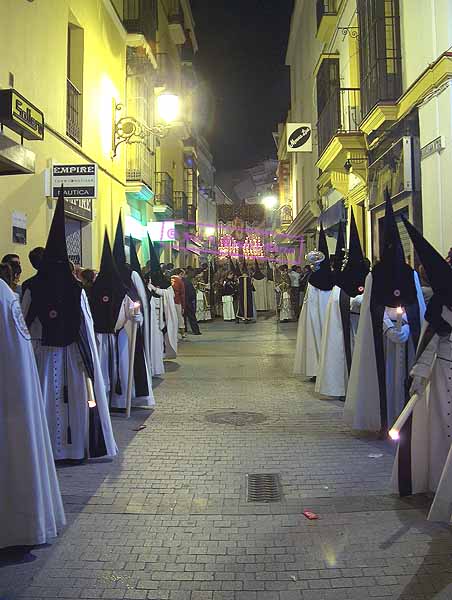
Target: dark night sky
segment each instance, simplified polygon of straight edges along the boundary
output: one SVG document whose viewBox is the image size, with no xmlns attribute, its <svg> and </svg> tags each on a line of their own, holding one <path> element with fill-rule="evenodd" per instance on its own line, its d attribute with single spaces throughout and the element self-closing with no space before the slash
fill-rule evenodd
<svg viewBox="0 0 452 600">
<path fill-rule="evenodd" d="M 199 50 L 196 60 L 196 69 L 201 85 L 198 111 L 204 132 L 211 145 L 218 171 L 245 168 L 263 159 L 275 156 L 276 148 L 271 134 L 278 122 L 284 120 L 289 106 L 289 77 L 288 68 L 284 66 L 293 0 L 192 0 Z"/>
</svg>

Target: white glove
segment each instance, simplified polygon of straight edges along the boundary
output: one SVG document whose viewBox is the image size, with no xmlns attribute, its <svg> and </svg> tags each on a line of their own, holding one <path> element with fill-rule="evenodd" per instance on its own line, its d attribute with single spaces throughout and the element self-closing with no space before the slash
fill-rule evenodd
<svg viewBox="0 0 452 600">
<path fill-rule="evenodd" d="M 363 298 L 363 295 L 359 295 L 354 297 L 350 298 L 350 309 L 351 311 L 356 313 L 360 313 L 361 306 Z"/>
<path fill-rule="evenodd" d="M 410 396 L 412 396 L 416 394 L 422 395 L 424 392 L 428 382 L 429 381 L 425 378 L 417 375 L 413 377 L 411 386 L 409 392 Z"/>
<path fill-rule="evenodd" d="M 402 344 L 407 342 L 409 338 L 410 332 L 410 328 L 408 324 L 403 324 L 400 330 L 396 327 L 392 327 L 387 329 L 386 334 L 389 340 L 395 344 Z"/>
</svg>

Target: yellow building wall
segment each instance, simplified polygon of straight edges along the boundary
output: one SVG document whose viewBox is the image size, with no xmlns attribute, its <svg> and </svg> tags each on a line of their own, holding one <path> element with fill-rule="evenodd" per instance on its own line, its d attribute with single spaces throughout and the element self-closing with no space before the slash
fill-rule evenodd
<svg viewBox="0 0 452 600">
<path fill-rule="evenodd" d="M 9 88 L 9 73 L 14 74 L 14 88 L 45 113 L 46 128 L 44 141 L 25 141 L 24 145 L 36 154 L 36 171 L 34 175 L 0 176 L 0 255 L 10 252 L 18 253 L 23 262 L 24 278 L 32 271 L 27 259 L 28 252 L 35 246 L 45 244 L 52 213 L 45 195 L 44 174 L 51 162 L 71 164 L 95 162 L 99 165 L 98 196 L 94 203 L 94 218 L 92 224 L 85 227 L 83 265 L 98 268 L 104 228 L 113 234 L 120 208 L 125 207 L 124 178 L 125 173 L 124 152 L 120 149 L 117 157 L 112 161 L 111 154 L 114 102 L 125 102 L 125 68 L 126 54 L 125 33 L 120 24 L 116 23 L 104 0 L 43 0 L 33 3 L 11 0 L 0 0 L 0 88 Z M 83 126 L 81 147 L 66 137 L 67 31 L 69 21 L 84 29 L 83 100 Z M 12 244 L 11 234 L 11 215 L 14 210 L 27 214 L 27 245 Z M 20 137 L 5 128 L 4 134 L 18 142 Z"/>
</svg>

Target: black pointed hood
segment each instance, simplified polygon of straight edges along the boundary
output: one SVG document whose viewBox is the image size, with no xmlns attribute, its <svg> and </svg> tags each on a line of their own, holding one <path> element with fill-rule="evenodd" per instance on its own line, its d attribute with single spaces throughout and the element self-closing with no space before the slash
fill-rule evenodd
<svg viewBox="0 0 452 600">
<path fill-rule="evenodd" d="M 90 297 L 90 305 L 93 318 L 95 331 L 98 333 L 114 333 L 122 303 L 126 294 L 126 290 L 116 266 L 112 253 L 110 244 L 107 232 L 105 232 L 103 246 L 100 269 L 97 277 L 92 287 Z"/>
<path fill-rule="evenodd" d="M 340 274 L 337 284 L 348 296 L 353 297 L 362 294 L 364 290 L 365 280 L 369 272 L 369 265 L 364 256 L 362 249 L 354 215 L 353 209 L 351 209 L 349 248 L 345 266 Z"/>
<path fill-rule="evenodd" d="M 141 278 L 142 274 L 142 269 L 139 260 L 136 248 L 135 242 L 132 236 L 129 236 L 130 258 L 130 265 L 133 271 L 136 271 L 140 276 Z"/>
<path fill-rule="evenodd" d="M 235 265 L 231 257 L 229 255 L 228 259 L 229 265 L 229 269 L 235 276 L 236 272 Z"/>
<path fill-rule="evenodd" d="M 241 270 L 239 261 L 237 260 L 235 264 L 235 273 L 237 277 L 240 277 L 242 275 L 242 271 Z"/>
<path fill-rule="evenodd" d="M 452 269 L 448 263 L 409 221 L 403 218 L 404 224 L 412 241 L 420 261 L 426 272 L 431 287 L 435 295 L 440 299 L 442 303 L 448 306 L 452 306 Z"/>
<path fill-rule="evenodd" d="M 336 246 L 333 263 L 333 270 L 335 277 L 336 282 L 342 270 L 344 261 L 346 254 L 346 247 L 345 224 L 343 221 L 340 221 L 338 227 L 338 234 Z"/>
<path fill-rule="evenodd" d="M 32 291 L 32 303 L 29 314 L 36 314 L 42 326 L 42 343 L 45 346 L 66 347 L 78 340 L 81 322 L 81 285 L 73 276 L 67 252 L 65 229 L 64 198 L 63 188 L 61 188 L 41 264 L 38 273 L 33 280 Z"/>
<path fill-rule="evenodd" d="M 118 219 L 113 248 L 113 255 L 117 269 L 120 275 L 122 280 L 128 291 L 132 288 L 132 283 L 131 278 L 132 270 L 126 259 L 124 240 L 124 235 L 121 214 L 120 214 Z"/>
<path fill-rule="evenodd" d="M 167 277 L 166 277 L 161 268 L 159 258 L 149 234 L 148 235 L 149 252 L 150 260 L 150 276 L 152 284 L 163 289 L 168 289 L 171 285 L 171 280 Z"/>
<path fill-rule="evenodd" d="M 249 273 L 246 261 L 243 257 L 242 259 L 241 270 L 241 275 L 249 275 Z"/>
<path fill-rule="evenodd" d="M 380 255 L 380 260 L 375 266 L 372 273 L 373 280 L 372 289 L 372 301 L 377 304 L 390 307 L 407 306 L 417 303 L 417 294 L 413 274 L 413 270 L 406 262 L 398 227 L 395 218 L 391 199 L 386 189 L 385 196 L 384 242 L 382 251 Z"/>
<path fill-rule="evenodd" d="M 268 281 L 273 281 L 274 279 L 273 275 L 273 271 L 268 260 L 267 259 L 266 268 L 266 274 Z"/>
<path fill-rule="evenodd" d="M 265 276 L 263 272 L 261 270 L 258 262 L 256 258 L 255 260 L 255 264 L 254 279 L 259 280 L 261 280 L 265 278 Z"/>
<path fill-rule="evenodd" d="M 310 284 L 320 290 L 325 291 L 329 291 L 333 288 L 334 282 L 334 278 L 330 263 L 328 246 L 325 233 L 322 224 L 320 224 L 318 250 L 325 255 L 325 259 L 320 264 L 319 269 L 311 274 L 309 281 Z"/>
</svg>

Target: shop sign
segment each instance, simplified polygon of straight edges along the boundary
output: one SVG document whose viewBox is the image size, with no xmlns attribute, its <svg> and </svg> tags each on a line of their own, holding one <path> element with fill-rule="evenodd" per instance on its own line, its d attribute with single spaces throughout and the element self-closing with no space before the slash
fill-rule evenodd
<svg viewBox="0 0 452 600">
<path fill-rule="evenodd" d="M 445 149 L 445 141 L 443 136 L 439 136 L 423 147 L 421 149 L 421 160 L 422 160 L 432 155 Z"/>
<path fill-rule="evenodd" d="M 287 152 L 312 152 L 312 125 L 309 123 L 287 123 Z"/>
<path fill-rule="evenodd" d="M 93 200 L 90 198 L 79 198 L 65 197 L 65 213 L 69 216 L 82 220 L 93 221 Z"/>
<path fill-rule="evenodd" d="M 52 196 L 56 199 L 59 195 L 61 186 L 63 186 L 64 194 L 65 198 L 75 198 L 92 199 L 97 197 L 97 164 L 93 163 L 87 163 L 78 165 L 52 164 Z"/>
<path fill-rule="evenodd" d="M 0 90 L 0 123 L 20 135 L 29 140 L 44 140 L 44 114 L 14 89 L 8 89 Z"/>
</svg>

